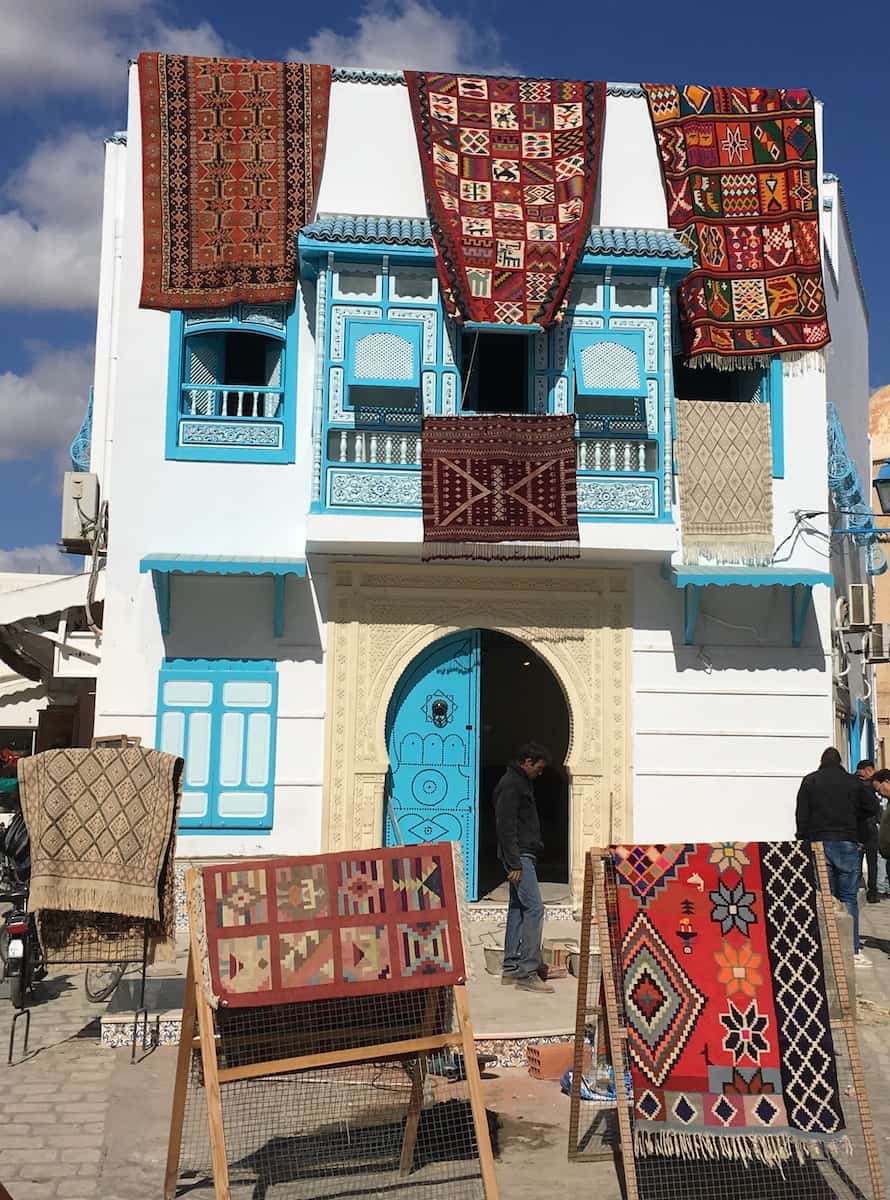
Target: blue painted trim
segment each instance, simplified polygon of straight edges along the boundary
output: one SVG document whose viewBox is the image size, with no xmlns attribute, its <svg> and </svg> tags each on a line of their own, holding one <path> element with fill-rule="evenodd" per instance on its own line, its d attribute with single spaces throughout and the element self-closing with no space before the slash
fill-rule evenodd
<svg viewBox="0 0 890 1200">
<path fill-rule="evenodd" d="M 167 406 L 165 456 L 170 461 L 289 464 L 296 462 L 296 392 L 299 322 L 299 294 L 288 312 L 283 332 L 273 327 L 235 318 L 233 308 L 220 309 L 220 321 L 199 322 L 186 328 L 183 311 L 171 311 L 170 316 L 167 386 Z M 196 420 L 181 411 L 184 385 L 183 375 L 186 338 L 214 331 L 224 332 L 250 331 L 283 342 L 283 367 L 282 388 L 254 389 L 260 391 L 282 392 L 282 413 L 280 417 L 265 419 L 267 423 L 282 425 L 282 444 L 279 448 L 265 450 L 261 447 L 211 446 L 189 446 L 179 444 L 180 423 L 183 419 Z M 217 418 L 211 420 L 250 422 L 251 418 Z"/>
<path fill-rule="evenodd" d="M 270 558 L 263 559 L 196 557 L 174 554 L 152 554 L 141 559 L 139 566 L 140 573 L 154 572 L 160 574 L 186 574 L 253 576 L 281 576 L 292 575 L 306 578 L 307 568 L 306 560 L 293 560 Z"/>
<path fill-rule="evenodd" d="M 657 274 L 663 269 L 673 280 L 679 280 L 691 270 L 693 265 L 691 257 L 679 259 L 665 256 L 654 256 L 650 257 L 597 254 L 586 252 L 578 263 L 579 269 L 602 269 L 610 266 L 616 273 L 627 274 Z"/>
<path fill-rule="evenodd" d="M 467 332 L 494 332 L 505 335 L 516 334 L 526 335 L 539 333 L 543 332 L 543 327 L 538 324 L 505 324 L 494 322 L 476 322 L 468 321 L 463 323 L 462 329 Z"/>
<path fill-rule="evenodd" d="M 766 381 L 769 395 L 772 451 L 772 473 L 774 478 L 785 478 L 784 449 L 784 398 L 782 361 L 780 356 L 775 356 L 771 361 Z"/>
<path fill-rule="evenodd" d="M 159 673 L 156 724 L 156 741 L 160 746 L 162 719 L 165 712 L 209 712 L 211 724 L 207 788 L 191 789 L 184 780 L 184 790 L 206 791 L 208 795 L 208 810 L 204 817 L 180 817 L 180 831 L 223 832 L 240 829 L 271 830 L 274 823 L 278 706 L 278 676 L 276 663 L 272 660 L 200 660 L 164 659 Z M 268 762 L 268 783 L 263 787 L 252 787 L 242 782 L 240 787 L 224 786 L 219 782 L 220 757 L 222 746 L 222 717 L 227 712 L 251 713 L 261 711 L 267 713 L 270 719 Z M 233 676 L 246 681 L 253 679 L 271 685 L 271 700 L 267 707 L 259 709 L 238 705 L 226 706 L 223 701 L 223 686 Z M 211 703 L 197 708 L 164 704 L 163 690 L 166 683 L 192 679 L 206 680 L 211 686 Z M 268 798 L 267 810 L 262 817 L 221 817 L 218 810 L 218 799 L 222 792 L 264 793 Z M 242 756 L 242 771 L 246 770 L 246 741 L 248 734 L 248 722 L 244 721 Z"/>
<path fill-rule="evenodd" d="M 668 567 L 663 574 L 677 589 L 691 584 L 700 587 L 709 586 L 794 586 L 800 583 L 811 587 L 821 584 L 833 586 L 832 573 L 815 570 L 771 567 L 691 566 L 682 565 Z"/>
</svg>

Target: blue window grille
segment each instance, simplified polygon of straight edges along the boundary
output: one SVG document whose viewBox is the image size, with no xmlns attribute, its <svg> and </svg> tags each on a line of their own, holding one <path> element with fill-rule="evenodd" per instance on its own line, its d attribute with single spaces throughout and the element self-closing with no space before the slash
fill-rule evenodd
<svg viewBox="0 0 890 1200">
<path fill-rule="evenodd" d="M 574 373 L 575 412 L 578 417 L 580 433 L 613 433 L 625 436 L 647 436 L 646 406 L 647 382 L 644 363 L 645 335 L 641 330 L 624 333 L 573 329 L 571 336 L 572 361 Z"/>
<path fill-rule="evenodd" d="M 159 675 L 157 742 L 160 749 L 185 758 L 180 828 L 198 830 L 271 829 L 273 823 L 278 677 L 272 660 L 208 660 L 166 659 Z"/>
<path fill-rule="evenodd" d="M 284 463 L 295 461 L 296 315 L 281 305 L 237 305 L 228 308 L 171 313 L 168 397 L 167 459 Z"/>
<path fill-rule="evenodd" d="M 347 402 L 353 409 L 364 406 L 418 408 L 421 382 L 421 362 L 423 326 L 420 322 L 402 321 L 398 323 L 346 318 L 346 364 Z"/>
</svg>

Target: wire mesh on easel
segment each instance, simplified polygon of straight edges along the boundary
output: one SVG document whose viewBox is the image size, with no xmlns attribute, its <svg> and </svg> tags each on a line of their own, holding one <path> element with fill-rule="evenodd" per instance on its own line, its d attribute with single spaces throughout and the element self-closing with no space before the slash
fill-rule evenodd
<svg viewBox="0 0 890 1200">
<path fill-rule="evenodd" d="M 607 1148 L 622 1157 L 626 1200 L 716 1200 L 765 1200 L 773 1196 L 791 1200 L 885 1200 L 879 1170 L 875 1172 L 876 1150 L 869 1117 L 863 1122 L 860 1101 L 864 1095 L 865 1086 L 851 1019 L 846 1017 L 841 988 L 848 988 L 847 979 L 837 971 L 829 940 L 837 935 L 833 910 L 826 911 L 824 889 L 816 894 L 820 925 L 823 931 L 823 956 L 841 1104 L 852 1151 L 850 1155 L 823 1145 L 820 1155 L 802 1163 L 794 1159 L 775 1167 L 721 1158 L 710 1162 L 656 1155 L 635 1156 L 631 1138 L 619 1138 L 615 1107 L 611 1121 L 604 1122 L 602 1131 L 584 1128 L 583 1119 L 572 1114 L 570 1128 L 579 1131 L 570 1141 L 569 1156 L 578 1159 L 603 1157 Z M 602 881 L 597 885 L 595 851 L 586 864 L 583 921 L 595 910 L 595 888 L 600 885 L 607 914 L 608 939 L 600 929 L 601 953 L 609 953 L 616 983 L 615 998 L 619 1028 L 611 1031 L 608 1059 L 615 1071 L 629 1066 L 622 1032 L 625 1026 L 619 968 L 620 939 L 615 896 L 616 876 L 610 854 L 601 859 Z M 817 846 L 817 867 L 822 852 Z M 587 982 L 581 977 L 578 989 Z"/>
<path fill-rule="evenodd" d="M 399 1168 L 417 1058 L 411 1055 L 224 1082 L 221 1087 L 223 1121 L 232 1200 L 322 1200 L 352 1197 L 409 1197 L 413 1200 L 483 1200 L 484 1192 L 472 1114 L 459 1050 L 448 1048 L 428 1053 L 413 1160 L 407 1172 Z M 216 1010 L 219 1070 L 283 1058 L 367 1046 L 454 1030 L 452 989 L 424 990 L 242 1010 Z M 200 1052 L 192 1052 L 184 1119 L 179 1177 L 181 1188 L 211 1182 L 212 1173 Z"/>
</svg>

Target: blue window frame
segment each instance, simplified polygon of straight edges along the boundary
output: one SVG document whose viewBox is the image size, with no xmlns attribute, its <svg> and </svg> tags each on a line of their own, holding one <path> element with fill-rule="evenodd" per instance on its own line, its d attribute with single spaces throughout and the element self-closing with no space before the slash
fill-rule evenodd
<svg viewBox="0 0 890 1200">
<path fill-rule="evenodd" d="M 419 407 L 423 326 L 421 322 L 391 322 L 346 318 L 346 368 L 347 402 L 350 407 Z"/>
<path fill-rule="evenodd" d="M 273 824 L 278 681 L 275 663 L 270 660 L 166 659 L 158 676 L 157 747 L 186 759 L 179 827 L 183 830 L 271 829 Z"/>
<path fill-rule="evenodd" d="M 228 308 L 171 313 L 166 457 L 173 460 L 290 463 L 295 459 L 296 363 L 297 312 L 282 305 L 235 305 Z"/>
</svg>

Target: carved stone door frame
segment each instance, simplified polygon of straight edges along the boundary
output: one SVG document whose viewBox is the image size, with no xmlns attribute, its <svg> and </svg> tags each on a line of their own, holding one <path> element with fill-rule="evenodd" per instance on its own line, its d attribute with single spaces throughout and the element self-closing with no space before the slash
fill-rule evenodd
<svg viewBox="0 0 890 1200">
<path fill-rule="evenodd" d="M 525 643 L 548 664 L 566 694 L 570 728 L 566 767 L 569 778 L 569 864 L 573 896 L 580 897 L 586 849 L 632 838 L 629 743 L 631 572 L 621 569 L 573 566 L 408 564 L 333 563 L 330 569 L 330 611 L 327 646 L 328 694 L 323 832 L 324 850 L 333 852 L 382 844 L 384 783 L 388 764 L 385 732 L 387 708 L 395 686 L 412 660 L 435 640 L 464 628 L 494 629 Z"/>
</svg>

